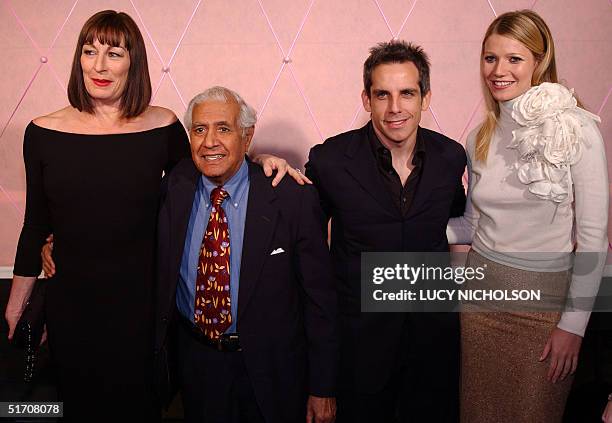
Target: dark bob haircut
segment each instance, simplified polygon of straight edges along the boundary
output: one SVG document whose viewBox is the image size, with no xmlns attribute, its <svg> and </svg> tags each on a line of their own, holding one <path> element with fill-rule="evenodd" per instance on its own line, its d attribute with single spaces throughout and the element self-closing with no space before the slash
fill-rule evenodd
<svg viewBox="0 0 612 423">
<path fill-rule="evenodd" d="M 143 38 L 136 24 L 129 15 L 111 10 L 105 10 L 95 14 L 87 20 L 80 33 L 74 55 L 67 92 L 70 104 L 77 109 L 89 113 L 93 113 L 93 107 L 91 98 L 85 87 L 80 59 L 82 54 L 82 49 L 85 44 L 92 44 L 96 38 L 100 43 L 116 47 L 123 45 L 130 55 L 130 66 L 125 89 L 122 95 L 120 107 L 124 118 L 131 118 L 139 115 L 145 111 L 150 101 L 152 92 L 145 46 Z"/>
<path fill-rule="evenodd" d="M 363 72 L 364 90 L 369 98 L 372 84 L 372 75 L 374 68 L 382 64 L 413 62 L 418 71 L 419 75 L 419 87 L 421 92 L 421 96 L 425 96 L 430 90 L 430 65 L 428 57 L 421 47 L 404 41 L 382 42 L 370 49 L 370 54 L 364 64 Z"/>
</svg>

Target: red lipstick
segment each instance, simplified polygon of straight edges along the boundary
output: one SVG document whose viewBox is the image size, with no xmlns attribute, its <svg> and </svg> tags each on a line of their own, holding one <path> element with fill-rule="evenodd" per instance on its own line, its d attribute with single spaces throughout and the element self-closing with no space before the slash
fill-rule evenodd
<svg viewBox="0 0 612 423">
<path fill-rule="evenodd" d="M 92 78 L 92 80 L 96 86 L 105 87 L 109 85 L 112 81 L 104 79 L 96 79 Z"/>
</svg>

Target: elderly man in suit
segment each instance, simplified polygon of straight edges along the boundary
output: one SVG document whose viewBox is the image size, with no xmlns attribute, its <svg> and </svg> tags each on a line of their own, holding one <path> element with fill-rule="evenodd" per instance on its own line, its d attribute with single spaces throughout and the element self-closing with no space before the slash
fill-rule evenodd
<svg viewBox="0 0 612 423">
<path fill-rule="evenodd" d="M 192 158 L 179 163 L 165 181 L 166 187 L 159 218 L 159 246 L 160 276 L 157 313 L 156 350 L 163 363 L 172 313 L 177 316 L 176 339 L 178 371 L 186 420 L 192 422 L 332 422 L 335 414 L 336 365 L 338 344 L 336 329 L 336 297 L 325 234 L 325 226 L 316 190 L 288 180 L 273 188 L 260 167 L 248 161 L 245 155 L 253 136 L 256 114 L 237 93 L 222 87 L 213 87 L 196 96 L 190 103 L 185 120 L 191 143 Z"/>
</svg>

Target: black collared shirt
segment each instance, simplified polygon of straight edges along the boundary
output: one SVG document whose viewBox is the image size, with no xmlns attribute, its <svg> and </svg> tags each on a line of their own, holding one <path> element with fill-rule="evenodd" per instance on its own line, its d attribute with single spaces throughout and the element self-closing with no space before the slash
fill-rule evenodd
<svg viewBox="0 0 612 423">
<path fill-rule="evenodd" d="M 368 128 L 368 139 L 377 164 L 378 169 L 384 183 L 391 194 L 394 202 L 404 218 L 407 214 L 411 205 L 420 180 L 425 159 L 425 143 L 418 130 L 412 162 L 413 168 L 405 184 L 402 186 L 401 180 L 398 174 L 393 167 L 391 153 L 379 140 L 374 131 L 371 121 Z"/>
</svg>

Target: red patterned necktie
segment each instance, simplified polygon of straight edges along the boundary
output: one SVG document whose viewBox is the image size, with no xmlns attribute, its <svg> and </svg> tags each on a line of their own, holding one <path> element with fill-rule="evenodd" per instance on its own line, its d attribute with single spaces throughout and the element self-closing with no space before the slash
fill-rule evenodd
<svg viewBox="0 0 612 423">
<path fill-rule="evenodd" d="M 213 340 L 217 340 L 230 326 L 232 321 L 231 312 L 230 285 L 230 242 L 227 218 L 224 209 L 220 206 L 228 194 L 222 187 L 216 187 L 211 193 L 211 200 L 212 206 L 210 215 L 204 235 L 200 252 L 196 282 L 194 317 L 195 324 L 200 328 L 206 336 Z"/>
</svg>

